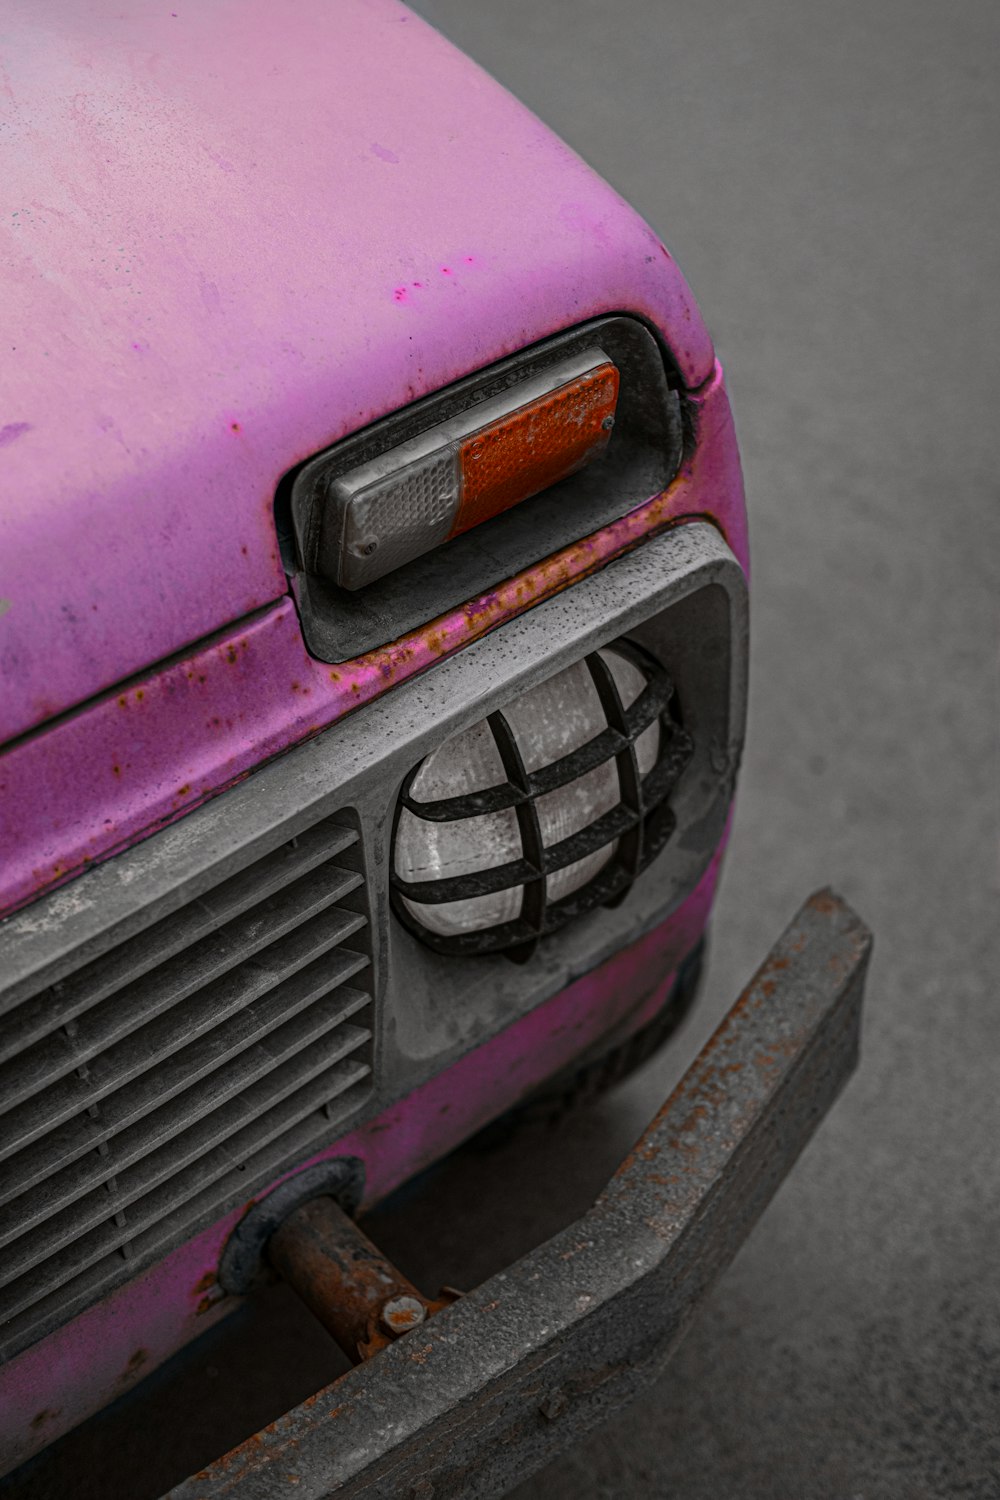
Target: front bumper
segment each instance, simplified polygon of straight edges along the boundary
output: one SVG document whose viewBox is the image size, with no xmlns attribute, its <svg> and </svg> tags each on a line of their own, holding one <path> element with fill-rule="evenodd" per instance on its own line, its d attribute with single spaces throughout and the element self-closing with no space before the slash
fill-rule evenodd
<svg viewBox="0 0 1000 1500">
<path fill-rule="evenodd" d="M 502 1494 L 638 1392 L 659 1371 L 710 1285 L 727 1265 L 850 1075 L 857 1058 L 860 1010 L 871 935 L 857 916 L 830 892 L 809 899 L 591 1210 L 547 1243 L 379 1353 L 171 1492 L 170 1500 L 263 1500 L 291 1486 L 299 1500 L 334 1494 L 355 1497 L 484 1497 Z"/>
</svg>

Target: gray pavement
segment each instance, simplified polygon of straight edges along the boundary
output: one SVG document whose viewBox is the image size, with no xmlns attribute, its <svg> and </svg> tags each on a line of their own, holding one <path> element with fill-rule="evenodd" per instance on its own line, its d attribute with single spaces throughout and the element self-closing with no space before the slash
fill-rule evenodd
<svg viewBox="0 0 1000 1500">
<path fill-rule="evenodd" d="M 519 1500 L 656 1496 L 881 1500 L 1000 1495 L 1000 1329 L 997 1232 L 1000 1069 L 997 1017 L 997 588 L 1000 563 L 995 404 L 998 387 L 996 97 L 997 7 L 987 4 L 798 4 L 512 3 L 491 7 L 422 0 L 419 9 L 548 120 L 662 231 L 689 276 L 727 366 L 746 466 L 754 562 L 752 707 L 736 829 L 717 917 L 707 1000 L 682 1043 L 610 1106 L 603 1124 L 620 1145 L 649 1110 L 806 890 L 830 880 L 867 916 L 877 934 L 861 1070 L 653 1391 L 632 1411 L 518 1491 Z"/>
<path fill-rule="evenodd" d="M 418 1281 L 472 1283 L 581 1212 L 806 893 L 830 881 L 852 901 L 877 931 L 860 1072 L 704 1309 L 664 1376 L 640 1403 L 517 1491 L 517 1500 L 928 1500 L 1000 1496 L 1000 1327 L 998 1269 L 997 793 L 998 359 L 995 63 L 1000 13 L 993 3 L 671 3 L 581 0 L 419 0 L 417 8 L 507 84 L 611 180 L 662 232 L 688 274 L 727 366 L 746 466 L 754 559 L 752 709 L 736 827 L 717 916 L 705 998 L 677 1045 L 616 1094 L 554 1134 L 539 1129 L 487 1157 L 459 1156 L 410 1200 L 376 1215 L 380 1237 Z M 279 1289 L 254 1314 L 207 1338 L 185 1365 L 71 1438 L 16 1485 L 17 1498 L 152 1495 L 336 1373 L 329 1346 Z M 163 1469 L 150 1468 L 150 1428 L 169 1411 L 175 1435 Z"/>
</svg>

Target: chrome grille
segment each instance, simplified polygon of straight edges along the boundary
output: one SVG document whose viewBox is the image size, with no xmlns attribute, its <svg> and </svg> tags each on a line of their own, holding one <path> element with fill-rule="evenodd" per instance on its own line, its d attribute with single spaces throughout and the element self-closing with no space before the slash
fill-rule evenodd
<svg viewBox="0 0 1000 1500">
<path fill-rule="evenodd" d="M 346 813 L 321 822 L 20 1005 L 4 1020 L 0 1040 L 0 1348 L 6 1358 L 94 1301 L 331 1138 L 334 1127 L 368 1095 L 371 1077 L 372 1001 L 369 919 L 358 831 Z"/>
</svg>

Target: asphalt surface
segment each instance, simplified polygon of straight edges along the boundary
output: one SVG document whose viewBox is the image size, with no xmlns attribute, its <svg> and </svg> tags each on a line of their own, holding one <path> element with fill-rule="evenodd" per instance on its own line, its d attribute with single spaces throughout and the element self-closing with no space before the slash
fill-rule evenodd
<svg viewBox="0 0 1000 1500">
<path fill-rule="evenodd" d="M 861 1069 L 698 1318 L 662 1379 L 636 1406 L 517 1490 L 517 1500 L 916 1500 L 1000 1496 L 999 1176 L 1000 1053 L 994 996 L 997 970 L 997 607 L 1000 531 L 997 485 L 997 54 L 1000 11 L 991 3 L 697 4 L 580 0 L 421 0 L 417 8 L 516 92 L 600 170 L 664 235 L 691 280 L 728 371 L 747 474 L 754 566 L 751 716 L 735 831 L 717 914 L 705 996 L 679 1042 L 616 1094 L 554 1133 L 538 1129 L 487 1156 L 459 1156 L 414 1194 L 377 1214 L 379 1235 L 419 1282 L 473 1284 L 584 1209 L 805 895 L 831 882 L 876 929 Z M 150 1497 L 335 1374 L 331 1348 L 279 1290 L 252 1315 L 208 1336 L 185 1362 L 65 1441 L 2 1492 L 6 1496 Z"/>
</svg>

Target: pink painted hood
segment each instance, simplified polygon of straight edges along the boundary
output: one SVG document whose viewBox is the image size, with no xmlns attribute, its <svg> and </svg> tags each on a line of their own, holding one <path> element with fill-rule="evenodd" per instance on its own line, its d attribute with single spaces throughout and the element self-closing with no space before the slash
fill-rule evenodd
<svg viewBox="0 0 1000 1500">
<path fill-rule="evenodd" d="M 290 466 L 368 421 L 554 330 L 608 310 L 634 310 L 665 329 L 689 385 L 712 373 L 712 346 L 681 276 L 653 233 L 588 168 L 491 79 L 394 0 L 188 0 L 109 5 L 101 0 L 8 0 L 0 30 L 0 253 L 3 257 L 0 388 L 0 742 L 39 724 L 287 592 L 271 520 L 274 485 Z"/>
</svg>

